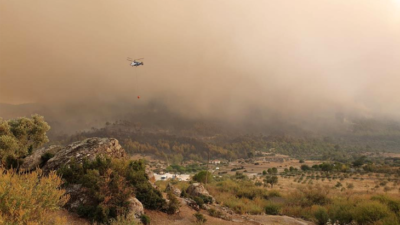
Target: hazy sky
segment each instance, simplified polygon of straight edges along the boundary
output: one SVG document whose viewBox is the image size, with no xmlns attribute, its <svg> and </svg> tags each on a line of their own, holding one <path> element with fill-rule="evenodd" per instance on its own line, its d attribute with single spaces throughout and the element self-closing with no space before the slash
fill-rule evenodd
<svg viewBox="0 0 400 225">
<path fill-rule="evenodd" d="M 143 104 L 156 98 L 178 112 L 207 116 L 217 114 L 233 118 L 253 111 L 275 113 L 286 115 L 306 115 L 317 116 L 339 112 L 368 116 L 379 115 L 400 117 L 400 0 L 183 0 L 114 0 L 78 1 L 56 0 L 0 0 L 0 102 L 17 104 L 26 102 L 51 103 L 128 101 L 132 104 Z M 131 68 L 125 57 L 145 58 L 143 67 Z"/>
</svg>

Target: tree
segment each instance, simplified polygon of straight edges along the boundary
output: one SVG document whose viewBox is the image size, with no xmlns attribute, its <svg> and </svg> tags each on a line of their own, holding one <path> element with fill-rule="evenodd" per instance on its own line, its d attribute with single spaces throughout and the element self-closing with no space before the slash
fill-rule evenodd
<svg viewBox="0 0 400 225">
<path fill-rule="evenodd" d="M 167 196 L 169 200 L 167 207 L 167 210 L 166 210 L 168 214 L 174 214 L 178 212 L 181 205 L 180 201 L 176 197 L 172 192 L 173 191 L 169 191 L 167 194 Z"/>
<path fill-rule="evenodd" d="M 354 167 L 361 167 L 365 162 L 366 158 L 365 156 L 361 156 L 352 163 Z"/>
<path fill-rule="evenodd" d="M 270 187 L 273 188 L 273 185 L 278 183 L 278 177 L 276 176 L 268 176 L 264 181 L 272 186 Z"/>
<path fill-rule="evenodd" d="M 274 168 L 270 168 L 267 170 L 268 174 L 277 174 L 278 172 L 276 167 L 272 167 Z"/>
<path fill-rule="evenodd" d="M 184 158 L 182 155 L 183 154 L 177 154 L 173 155 L 171 160 L 172 162 L 172 164 L 179 165 L 181 164 Z"/>
<path fill-rule="evenodd" d="M 332 171 L 334 167 L 333 166 L 332 164 L 327 163 L 323 163 L 318 166 L 320 167 L 322 171 Z"/>
<path fill-rule="evenodd" d="M 31 118 L 22 117 L 17 119 L 6 120 L 0 119 L 0 157 L 3 164 L 4 164 L 6 159 L 10 157 L 16 159 L 24 157 L 32 153 L 33 150 L 41 146 L 49 141 L 46 132 L 51 128 L 45 121 L 43 117 L 38 115 L 32 115 Z"/>
<path fill-rule="evenodd" d="M 211 182 L 213 178 L 211 173 L 207 171 L 200 171 L 200 172 L 196 174 L 193 176 L 193 180 L 198 182 L 205 183 L 207 179 L 208 184 L 209 183 Z"/>
<path fill-rule="evenodd" d="M 307 165 L 303 164 L 302 166 L 301 164 L 301 169 L 302 171 L 306 171 L 310 170 L 310 167 Z"/>
</svg>

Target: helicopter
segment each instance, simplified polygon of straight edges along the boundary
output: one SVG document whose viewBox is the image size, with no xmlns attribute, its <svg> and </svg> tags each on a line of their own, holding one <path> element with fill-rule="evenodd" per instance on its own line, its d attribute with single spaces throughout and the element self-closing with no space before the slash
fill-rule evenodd
<svg viewBox="0 0 400 225">
<path fill-rule="evenodd" d="M 133 59 L 133 60 L 129 57 L 126 59 L 132 63 L 129 65 L 137 67 L 141 65 L 143 65 L 145 64 L 141 61 L 139 61 L 145 58 Z"/>
</svg>

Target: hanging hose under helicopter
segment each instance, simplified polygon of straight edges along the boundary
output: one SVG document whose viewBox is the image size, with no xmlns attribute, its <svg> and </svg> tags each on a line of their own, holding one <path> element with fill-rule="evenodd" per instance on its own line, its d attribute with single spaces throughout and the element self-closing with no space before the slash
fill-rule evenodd
<svg viewBox="0 0 400 225">
<path fill-rule="evenodd" d="M 145 58 L 133 59 L 133 60 L 129 57 L 126 59 L 131 62 L 130 66 L 135 67 L 143 66 L 144 64 L 142 60 Z M 139 74 L 134 75 L 136 76 L 136 81 L 135 88 L 137 91 L 138 92 L 137 99 L 140 99 L 139 84 Z"/>
</svg>

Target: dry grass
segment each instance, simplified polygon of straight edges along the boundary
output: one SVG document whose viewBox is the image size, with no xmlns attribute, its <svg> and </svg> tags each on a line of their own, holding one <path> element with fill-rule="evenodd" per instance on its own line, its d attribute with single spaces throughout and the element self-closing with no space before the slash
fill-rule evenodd
<svg viewBox="0 0 400 225">
<path fill-rule="evenodd" d="M 24 174 L 17 173 L 12 170 L 4 170 L 0 168 L 0 215 L 3 221 L 12 224 L 65 224 L 66 222 L 65 218 L 61 217 L 53 217 L 49 216 L 52 212 L 56 211 L 68 201 L 68 196 L 65 195 L 65 190 L 59 188 L 62 183 L 61 178 L 54 173 L 50 173 L 48 176 L 44 176 L 40 170 Z"/>
<path fill-rule="evenodd" d="M 373 173 L 360 175 L 355 173 L 346 173 L 350 177 L 345 177 L 345 173 L 336 172 L 332 175 L 337 177 L 334 179 L 330 179 L 326 178 L 314 179 L 307 178 L 307 174 L 299 184 L 298 179 L 300 175 L 293 177 L 286 177 L 278 176 L 279 180 L 277 186 L 275 188 L 282 192 L 290 192 L 296 190 L 298 187 L 306 185 L 311 181 L 313 185 L 318 184 L 334 188 L 338 181 L 345 187 L 346 191 L 350 191 L 356 194 L 378 194 L 385 193 L 393 195 L 399 195 L 400 182 L 400 178 L 397 178 L 392 175 L 391 176 Z M 259 166 L 252 163 L 244 163 L 242 164 L 235 162 L 227 166 L 220 166 L 220 170 L 214 172 L 215 176 L 219 172 L 225 171 L 230 175 L 234 175 L 236 171 L 231 171 L 232 168 L 243 166 L 244 170 L 239 170 L 240 172 L 247 171 L 243 173 L 246 174 L 252 179 L 252 174 L 257 174 L 274 167 L 278 169 L 278 174 L 291 167 L 296 168 L 300 170 L 301 165 L 306 165 L 311 166 L 323 163 L 320 161 L 313 161 L 307 160 L 303 163 L 299 163 L 299 160 L 286 157 L 288 161 L 280 162 L 259 162 Z M 352 184 L 354 187 L 350 189 L 346 188 L 348 184 Z M 322 173 L 320 172 L 314 172 L 314 175 Z M 386 184 L 382 186 L 381 183 L 386 181 Z M 283 155 L 279 157 L 285 158 Z"/>
</svg>

